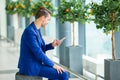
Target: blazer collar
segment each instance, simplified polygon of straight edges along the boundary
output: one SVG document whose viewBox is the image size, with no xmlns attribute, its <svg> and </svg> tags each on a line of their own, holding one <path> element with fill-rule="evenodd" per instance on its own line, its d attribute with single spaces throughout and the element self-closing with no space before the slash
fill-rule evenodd
<svg viewBox="0 0 120 80">
<path fill-rule="evenodd" d="M 37 36 L 39 43 L 42 43 L 41 39 L 40 41 L 41 38 L 39 34 L 38 30 L 35 25 L 33 21 L 31 24 L 31 25 L 37 34 Z"/>
<path fill-rule="evenodd" d="M 31 24 L 33 27 L 36 32 L 38 30 L 33 21 Z"/>
</svg>

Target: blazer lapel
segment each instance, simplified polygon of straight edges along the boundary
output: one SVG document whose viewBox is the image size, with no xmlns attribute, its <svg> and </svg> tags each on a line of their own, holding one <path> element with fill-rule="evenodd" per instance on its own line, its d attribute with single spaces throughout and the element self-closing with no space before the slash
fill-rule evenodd
<svg viewBox="0 0 120 80">
<path fill-rule="evenodd" d="M 41 43 L 42 48 L 45 53 L 45 43 L 42 37 L 40 30 L 38 30 L 39 35 Z"/>
<path fill-rule="evenodd" d="M 45 52 L 45 43 L 43 39 L 42 40 L 42 36 L 40 32 L 36 27 L 34 24 L 34 21 L 32 24 L 34 29 L 37 34 L 37 38 L 40 48 L 41 46 L 44 52 Z"/>
<path fill-rule="evenodd" d="M 42 42 L 38 32 L 38 30 L 34 24 L 34 22 L 32 22 L 32 25 L 34 30 L 37 34 L 37 38 L 39 45 L 40 47 Z"/>
</svg>

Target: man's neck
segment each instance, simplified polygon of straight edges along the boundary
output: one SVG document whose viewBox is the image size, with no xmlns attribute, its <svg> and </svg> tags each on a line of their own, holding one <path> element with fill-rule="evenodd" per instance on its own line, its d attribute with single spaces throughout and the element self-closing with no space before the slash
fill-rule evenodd
<svg viewBox="0 0 120 80">
<path fill-rule="evenodd" d="M 37 29 L 40 29 L 41 25 L 41 22 L 39 20 L 35 20 L 34 23 Z"/>
</svg>

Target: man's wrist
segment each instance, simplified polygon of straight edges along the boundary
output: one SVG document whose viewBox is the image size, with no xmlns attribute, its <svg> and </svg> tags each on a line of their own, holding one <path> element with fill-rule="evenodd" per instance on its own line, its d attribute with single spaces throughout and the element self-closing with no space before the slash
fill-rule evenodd
<svg viewBox="0 0 120 80">
<path fill-rule="evenodd" d="M 54 49 L 55 45 L 54 47 L 54 42 L 52 42 L 52 46 Z"/>
</svg>

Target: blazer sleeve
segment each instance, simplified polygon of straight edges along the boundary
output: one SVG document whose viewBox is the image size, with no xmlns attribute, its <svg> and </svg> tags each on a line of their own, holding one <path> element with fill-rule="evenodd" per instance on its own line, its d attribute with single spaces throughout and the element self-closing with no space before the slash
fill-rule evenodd
<svg viewBox="0 0 120 80">
<path fill-rule="evenodd" d="M 36 36 L 35 32 L 31 30 L 26 30 L 26 36 L 27 38 L 26 43 L 27 45 L 31 50 L 35 58 L 39 61 L 41 61 L 47 65 L 53 67 L 54 63 L 45 55 L 41 48 L 42 47 L 39 47 Z"/>
<path fill-rule="evenodd" d="M 49 50 L 54 49 L 54 46 L 53 48 L 52 43 L 48 44 L 46 44 L 45 47 L 45 51 Z"/>
</svg>

